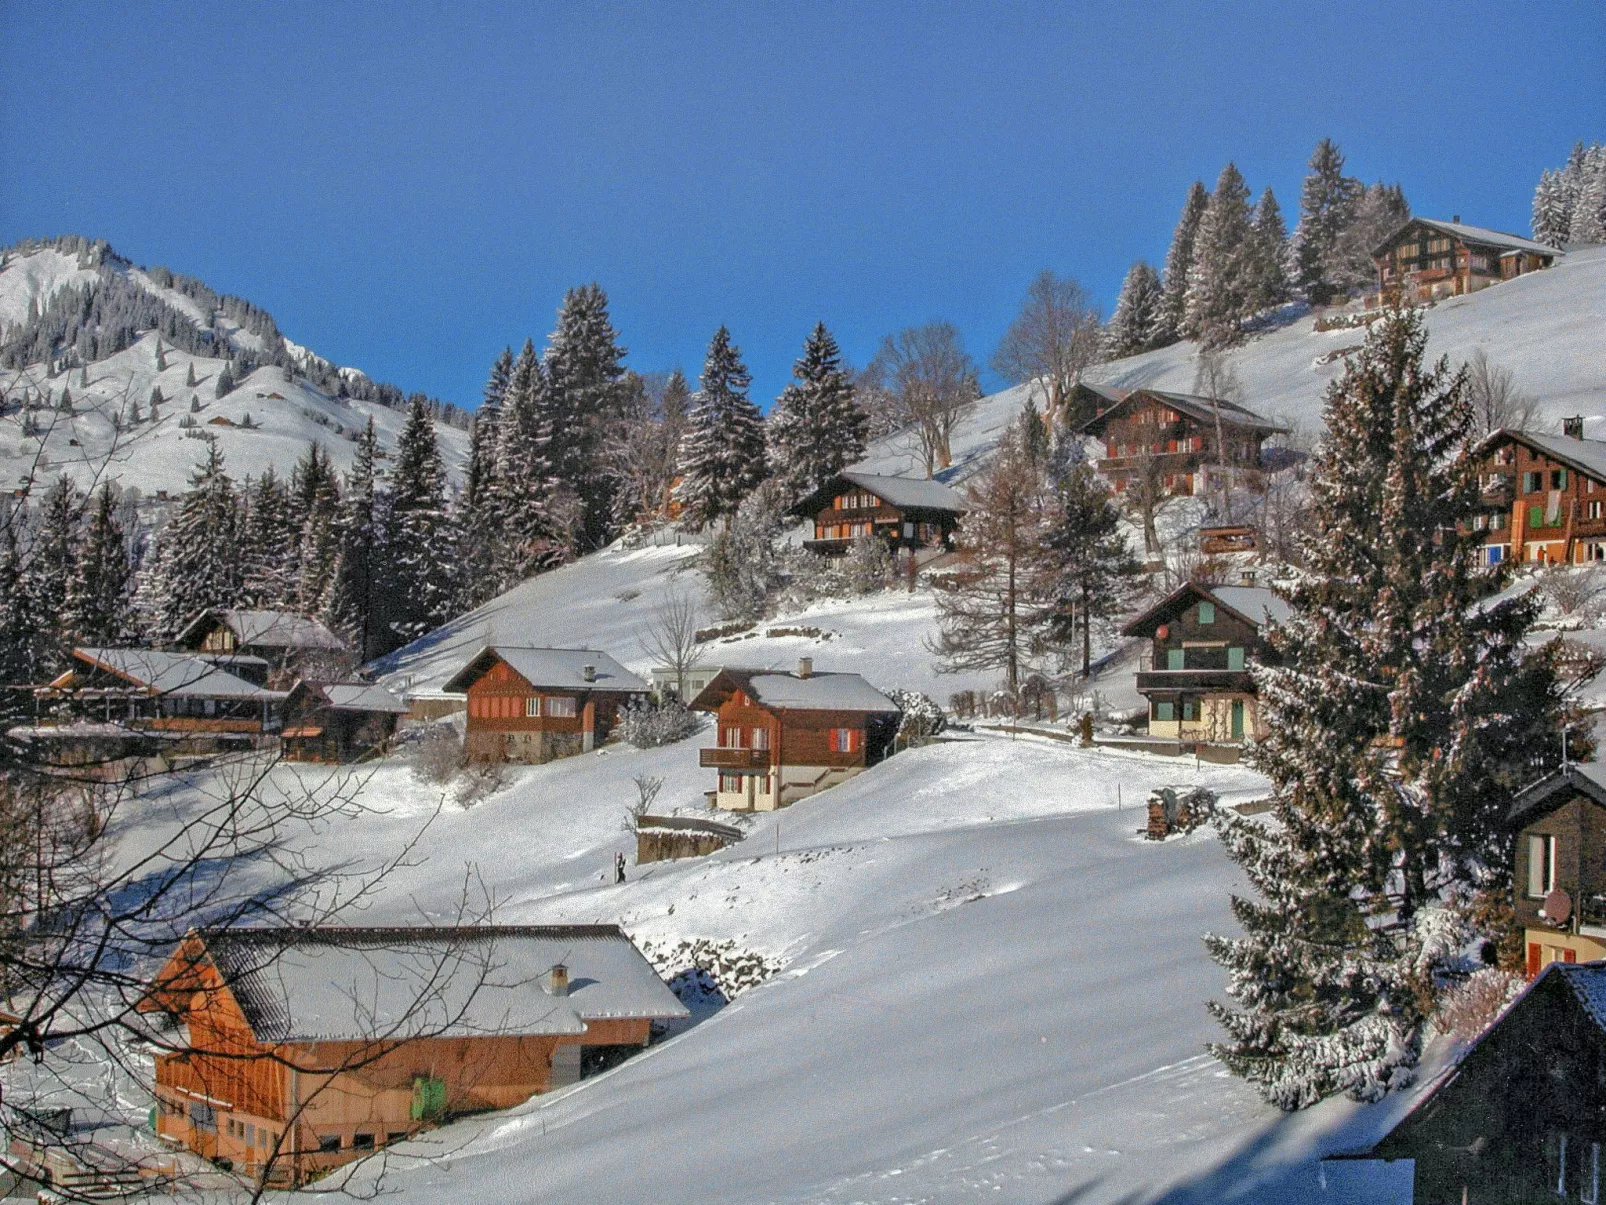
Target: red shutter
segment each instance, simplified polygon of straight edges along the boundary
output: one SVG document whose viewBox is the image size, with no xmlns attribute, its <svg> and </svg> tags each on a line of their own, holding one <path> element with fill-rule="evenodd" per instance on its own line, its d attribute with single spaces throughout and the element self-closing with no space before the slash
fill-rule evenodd
<svg viewBox="0 0 1606 1205">
<path fill-rule="evenodd" d="M 1577 962 L 1576 951 L 1570 948 L 1566 948 L 1563 952 L 1563 962 L 1571 964 Z"/>
<path fill-rule="evenodd" d="M 1527 965 L 1526 969 L 1527 977 L 1531 980 L 1538 975 L 1540 968 L 1540 962 L 1542 954 L 1541 947 L 1538 943 L 1529 943 L 1527 947 Z"/>
</svg>

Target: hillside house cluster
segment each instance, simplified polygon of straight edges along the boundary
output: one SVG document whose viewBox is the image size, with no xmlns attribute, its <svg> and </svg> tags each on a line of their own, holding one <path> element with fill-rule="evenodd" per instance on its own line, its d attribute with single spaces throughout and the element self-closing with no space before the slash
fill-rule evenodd
<svg viewBox="0 0 1606 1205">
<path fill-rule="evenodd" d="M 1411 301 L 1425 301 L 1471 293 L 1494 284 L 1549 267 L 1563 254 L 1556 248 L 1504 232 L 1462 224 L 1458 214 L 1449 222 L 1412 217 L 1373 249 L 1379 297 L 1398 294 Z"/>
</svg>

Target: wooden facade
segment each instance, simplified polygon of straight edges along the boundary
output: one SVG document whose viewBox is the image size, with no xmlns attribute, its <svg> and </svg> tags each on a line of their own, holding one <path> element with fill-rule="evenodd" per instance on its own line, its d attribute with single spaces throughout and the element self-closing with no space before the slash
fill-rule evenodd
<svg viewBox="0 0 1606 1205">
<path fill-rule="evenodd" d="M 631 701 L 648 696 L 648 684 L 619 667 L 608 655 L 591 650 L 518 649 L 502 647 L 484 650 L 446 684 L 446 691 L 464 693 L 467 697 L 465 751 L 471 759 L 486 761 L 506 760 L 535 764 L 586 752 L 610 739 L 618 723 L 621 709 Z"/>
<path fill-rule="evenodd" d="M 177 649 L 206 655 L 228 665 L 231 671 L 259 684 L 287 690 L 299 679 L 334 680 L 352 671 L 353 657 L 342 641 L 320 622 L 294 612 L 210 609 L 193 618 L 174 640 Z"/>
<path fill-rule="evenodd" d="M 1451 223 L 1413 217 L 1373 249 L 1379 295 L 1401 295 L 1410 300 L 1427 300 L 1470 293 L 1505 280 L 1550 267 L 1561 251 L 1512 234 L 1460 224 L 1458 215 Z"/>
<path fill-rule="evenodd" d="M 1599 1202 L 1606 1161 L 1606 1035 L 1602 1031 L 1602 1006 L 1606 1001 L 1606 966 L 1551 966 L 1470 1048 L 1457 1063 L 1365 1157 L 1381 1162 L 1414 1160 L 1413 1205 L 1507 1205 L 1514 1202 Z"/>
<path fill-rule="evenodd" d="M 850 471 L 832 478 L 793 508 L 793 513 L 813 520 L 814 536 L 805 542 L 811 550 L 828 556 L 845 554 L 855 539 L 872 536 L 885 542 L 892 551 L 948 550 L 952 547 L 955 530 L 964 512 L 964 503 L 956 492 L 936 481 L 882 476 Z"/>
<path fill-rule="evenodd" d="M 1553 773 L 1519 793 L 1512 802 L 1511 823 L 1517 831 L 1514 854 L 1513 902 L 1516 920 L 1523 930 L 1527 973 L 1531 978 L 1552 962 L 1579 963 L 1606 959 L 1606 774 L 1597 764 L 1589 763 Z"/>
<path fill-rule="evenodd" d="M 1474 521 L 1488 564 L 1513 559 L 1528 563 L 1570 564 L 1606 561 L 1606 441 L 1583 438 L 1583 419 L 1566 419 L 1562 435 L 1503 429 L 1488 436 L 1480 447 L 1480 509 Z"/>
<path fill-rule="evenodd" d="M 809 659 L 803 659 L 797 674 L 726 668 L 693 700 L 692 707 L 716 715 L 717 746 L 700 750 L 700 766 L 716 770 L 716 786 L 710 795 L 715 806 L 732 810 L 775 810 L 847 780 L 889 755 L 899 718 L 897 708 L 855 674 L 815 674 Z"/>
<path fill-rule="evenodd" d="M 1149 702 L 1149 734 L 1185 742 L 1217 744 L 1239 743 L 1263 733 L 1250 664 L 1271 657 L 1261 630 L 1268 619 L 1287 616 L 1286 605 L 1269 590 L 1244 586 L 1212 586 L 1188 582 L 1124 627 L 1123 634 L 1151 640 L 1150 669 L 1137 673 L 1137 689 Z"/>
<path fill-rule="evenodd" d="M 393 738 L 399 717 L 407 713 L 407 706 L 377 686 L 361 683 L 320 683 L 300 681 L 292 689 L 284 705 L 284 724 L 281 733 L 282 750 L 287 760 L 344 764 L 381 754 Z"/>
<path fill-rule="evenodd" d="M 1207 492 L 1222 473 L 1236 485 L 1259 489 L 1265 465 L 1263 443 L 1272 435 L 1286 430 L 1245 408 L 1224 400 L 1148 389 L 1124 390 L 1079 384 L 1078 408 L 1093 413 L 1078 430 L 1105 443 L 1105 455 L 1095 463 L 1117 492 L 1125 492 L 1146 479 L 1157 493 L 1186 496 Z"/>
</svg>

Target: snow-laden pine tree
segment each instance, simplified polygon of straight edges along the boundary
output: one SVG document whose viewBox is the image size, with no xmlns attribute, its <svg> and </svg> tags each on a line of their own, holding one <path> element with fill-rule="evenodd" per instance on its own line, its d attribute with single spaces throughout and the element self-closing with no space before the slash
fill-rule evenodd
<svg viewBox="0 0 1606 1205">
<path fill-rule="evenodd" d="M 1552 169 L 1544 169 L 1533 197 L 1531 227 L 1534 240 L 1558 248 L 1566 242 L 1571 220 L 1571 205 L 1561 173 Z"/>
<path fill-rule="evenodd" d="M 822 322 L 808 335 L 802 356 L 793 366 L 794 381 L 785 387 L 764 425 L 771 473 L 783 483 L 794 500 L 810 493 L 826 480 L 864 457 L 868 419 L 858 404 L 852 380 L 843 369 L 838 344 Z"/>
<path fill-rule="evenodd" d="M 387 592 L 390 602 L 390 626 L 401 644 L 436 628 L 458 613 L 457 523 L 448 502 L 446 470 L 439 454 L 434 423 L 422 395 L 413 395 L 406 424 L 397 442 L 394 470 L 389 480 L 386 543 Z"/>
<path fill-rule="evenodd" d="M 1358 192 L 1349 223 L 1341 232 L 1329 258 L 1327 278 L 1336 294 L 1349 294 L 1376 286 L 1376 273 L 1373 252 L 1377 246 L 1399 230 L 1411 218 L 1411 211 L 1400 184 L 1388 185 L 1378 182 L 1361 188 L 1357 182 Z"/>
<path fill-rule="evenodd" d="M 1569 162 L 1569 171 L 1575 171 L 1577 183 L 1570 217 L 1567 240 L 1570 244 L 1597 244 L 1606 242 L 1606 146 L 1595 144 L 1585 150 L 1576 169 Z"/>
<path fill-rule="evenodd" d="M 1317 145 L 1308 164 L 1309 172 L 1302 183 L 1300 215 L 1292 240 L 1292 252 L 1297 284 L 1311 304 L 1322 305 L 1331 301 L 1336 291 L 1331 275 L 1334 254 L 1341 235 L 1351 222 L 1361 194 L 1361 183 L 1344 175 L 1345 158 L 1331 139 L 1323 138 Z"/>
<path fill-rule="evenodd" d="M 1053 603 L 1050 634 L 1063 645 L 1073 647 L 1080 642 L 1080 669 L 1084 678 L 1090 674 L 1093 629 L 1127 613 L 1141 581 L 1142 569 L 1126 535 L 1124 519 L 1109 490 L 1085 460 L 1066 467 L 1056 481 L 1044 537 Z"/>
<path fill-rule="evenodd" d="M 40 668 L 48 672 L 57 669 L 71 653 L 64 640 L 64 619 L 76 563 L 80 522 L 86 501 L 69 477 L 63 475 L 54 481 L 42 501 L 27 554 L 24 588 L 30 596 L 30 609 L 39 624 L 36 656 Z"/>
<path fill-rule="evenodd" d="M 255 483 L 247 481 L 242 493 L 243 508 L 241 557 L 243 562 L 242 603 L 253 608 L 273 610 L 294 610 L 299 602 L 299 548 L 301 533 L 295 521 L 295 510 L 289 490 L 270 465 Z"/>
<path fill-rule="evenodd" d="M 499 420 L 499 439 L 493 485 L 485 503 L 487 522 L 497 534 L 497 591 L 504 590 L 535 574 L 565 563 L 572 557 L 580 539 L 583 503 L 571 486 L 562 482 L 551 455 L 550 386 L 543 364 L 529 339 L 515 362 L 506 404 Z"/>
<path fill-rule="evenodd" d="M 332 525 L 333 560 L 327 587 L 318 610 L 327 625 L 343 638 L 359 662 L 365 662 L 385 651 L 389 644 L 383 604 L 388 592 L 387 553 L 377 470 L 377 439 L 371 417 L 357 444 L 353 463 L 337 505 Z"/>
<path fill-rule="evenodd" d="M 619 407 L 626 352 L 611 321 L 606 293 L 597 283 L 567 290 L 544 359 L 547 383 L 548 459 L 561 486 L 580 500 L 583 512 L 578 544 L 585 549 L 598 547 L 609 538 L 612 518 L 611 477 L 601 470 L 599 451 L 604 436 Z"/>
<path fill-rule="evenodd" d="M 67 646 L 115 647 L 134 637 L 131 604 L 132 570 L 126 536 L 119 512 L 122 500 L 110 483 L 104 483 L 96 493 L 82 527 L 64 617 Z"/>
<path fill-rule="evenodd" d="M 37 681 L 41 672 L 39 639 L 44 626 L 34 609 L 31 592 L 27 588 L 27 562 L 26 553 L 28 518 L 25 506 L 8 506 L 0 525 L 0 672 L 6 682 L 21 683 Z M 21 722 L 31 713 L 33 701 L 22 692 L 0 692 L 0 717 L 9 723 Z"/>
<path fill-rule="evenodd" d="M 233 607 L 240 601 L 243 577 L 239 505 L 233 482 L 226 473 L 224 459 L 215 442 L 208 441 L 205 461 L 196 468 L 174 517 L 161 531 L 158 541 L 156 568 L 149 580 L 152 596 L 148 601 L 158 638 L 169 640 L 202 611 L 215 607 Z"/>
<path fill-rule="evenodd" d="M 682 441 L 680 498 L 686 520 L 696 528 L 732 517 L 743 499 L 764 479 L 766 472 L 763 421 L 760 412 L 747 395 L 752 379 L 726 327 L 720 326 L 710 344 L 701 378 L 701 389 L 694 398 Z"/>
<path fill-rule="evenodd" d="M 1222 170 L 1198 228 L 1188 280 L 1183 331 L 1209 348 L 1231 345 L 1239 340 L 1242 321 L 1252 312 L 1249 291 L 1255 242 L 1248 187 L 1231 161 Z"/>
<path fill-rule="evenodd" d="M 1117 359 L 1138 354 L 1156 345 L 1164 297 L 1160 276 L 1149 263 L 1141 259 L 1132 265 L 1125 277 L 1113 312 L 1104 334 L 1104 351 L 1107 358 Z"/>
<path fill-rule="evenodd" d="M 1287 274 L 1288 246 L 1287 233 L 1278 203 L 1269 186 L 1263 192 L 1255 207 L 1252 220 L 1251 245 L 1246 258 L 1246 266 L 1249 276 L 1246 290 L 1248 312 L 1253 314 L 1280 306 L 1289 300 L 1291 290 Z"/>
<path fill-rule="evenodd" d="M 1163 291 L 1155 328 L 1154 341 L 1156 346 L 1168 345 L 1182 338 L 1187 309 L 1188 276 L 1194 257 L 1194 248 L 1199 226 L 1209 203 L 1209 194 L 1197 179 L 1190 187 L 1163 266 Z"/>
<path fill-rule="evenodd" d="M 1423 363 L 1427 334 L 1419 312 L 1396 308 L 1372 325 L 1364 346 L 1326 395 L 1324 436 L 1310 484 L 1311 533 L 1302 541 L 1305 572 L 1286 596 L 1293 614 L 1267 633 L 1278 662 L 1254 667 L 1264 738 L 1250 745 L 1249 761 L 1272 781 L 1270 821 L 1229 816 L 1220 824 L 1223 841 L 1255 891 L 1232 902 L 1243 936 L 1207 938 L 1212 956 L 1227 969 L 1233 1006 L 1210 1005 L 1228 1035 L 1213 1053 L 1282 1108 L 1303 1107 L 1336 1092 L 1370 1100 L 1407 1081 L 1417 1060 L 1437 969 L 1422 936 L 1450 908 L 1477 914 L 1476 904 L 1510 892 L 1511 836 L 1503 822 L 1511 793 L 1554 762 L 1565 704 L 1551 644 L 1530 653 L 1523 640 L 1538 608 L 1537 593 L 1489 602 L 1502 580 L 1499 567 L 1485 567 L 1471 522 L 1480 489 L 1463 371 Z"/>
<path fill-rule="evenodd" d="M 289 579 L 293 586 L 294 607 L 304 614 L 315 615 L 321 610 L 332 577 L 336 552 L 335 520 L 340 496 L 338 475 L 327 452 L 315 441 L 294 467 L 289 489 L 289 522 L 295 535 Z"/>
<path fill-rule="evenodd" d="M 464 605 L 475 607 L 497 593 L 501 511 L 497 505 L 496 467 L 500 446 L 500 419 L 512 385 L 514 361 L 510 348 L 505 348 L 492 367 L 481 405 L 472 419 L 468 468 L 462 500 L 462 541 L 460 547 Z"/>
</svg>

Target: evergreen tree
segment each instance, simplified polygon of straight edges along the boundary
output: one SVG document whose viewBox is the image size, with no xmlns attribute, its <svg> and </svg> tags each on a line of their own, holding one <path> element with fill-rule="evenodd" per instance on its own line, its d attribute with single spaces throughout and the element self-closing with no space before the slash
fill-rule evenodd
<svg viewBox="0 0 1606 1205">
<path fill-rule="evenodd" d="M 233 390 L 235 386 L 234 378 L 229 364 L 225 364 L 220 370 L 216 379 L 214 393 L 216 398 L 221 398 Z"/>
<path fill-rule="evenodd" d="M 612 517 L 611 476 L 599 470 L 602 439 L 619 408 L 626 350 L 620 345 L 608 311 L 607 294 L 594 283 L 568 290 L 558 314 L 557 325 L 549 337 L 545 359 L 548 442 L 547 457 L 561 487 L 582 501 L 583 521 L 580 542 L 584 548 L 598 547 L 610 537 Z"/>
<path fill-rule="evenodd" d="M 1583 153 L 1576 168 L 1569 162 L 1569 170 L 1577 182 L 1571 210 L 1567 240 L 1573 244 L 1597 244 L 1606 242 L 1606 146 L 1595 144 Z"/>
<path fill-rule="evenodd" d="M 686 519 L 697 528 L 732 516 L 742 500 L 765 478 L 763 419 L 746 394 L 752 379 L 725 327 L 721 325 L 711 341 L 701 379 L 701 389 L 694 400 L 682 442 L 680 495 Z"/>
<path fill-rule="evenodd" d="M 1127 539 L 1122 515 L 1108 489 L 1085 461 L 1070 467 L 1057 484 L 1043 542 L 1050 555 L 1048 569 L 1053 597 L 1051 634 L 1064 644 L 1074 644 L 1080 631 L 1082 677 L 1090 675 L 1093 627 L 1125 614 L 1141 580 L 1142 568 Z"/>
<path fill-rule="evenodd" d="M 28 532 L 27 513 L 23 505 L 8 505 L 0 529 L 0 671 L 6 683 L 38 682 L 42 676 L 40 634 L 44 627 L 33 605 L 32 591 L 28 588 L 26 546 Z M 21 722 L 31 709 L 31 698 L 24 705 L 22 692 L 0 692 L 0 716 L 10 723 Z"/>
<path fill-rule="evenodd" d="M 290 491 L 269 465 L 254 486 L 248 481 L 244 493 L 245 510 L 242 527 L 242 598 L 247 606 L 271 610 L 294 609 L 299 603 L 299 548 L 301 533 Z"/>
<path fill-rule="evenodd" d="M 121 499 L 108 482 L 96 494 L 76 550 L 75 564 L 66 600 L 65 612 L 66 646 L 116 647 L 132 635 L 133 620 L 131 608 L 132 569 L 126 536 L 119 513 Z"/>
<path fill-rule="evenodd" d="M 1523 639 L 1539 607 L 1534 594 L 1479 607 L 1501 584 L 1500 567 L 1483 567 L 1471 519 L 1477 508 L 1479 477 L 1464 373 L 1422 363 L 1427 334 L 1419 313 L 1394 309 L 1379 320 L 1326 398 L 1326 436 L 1314 463 L 1304 577 L 1287 595 L 1292 617 L 1267 633 L 1279 664 L 1254 667 L 1265 737 L 1250 746 L 1250 761 L 1272 781 L 1272 823 L 1227 817 L 1222 838 L 1259 897 L 1232 900 L 1244 936 L 1207 938 L 1212 956 L 1230 972 L 1228 992 L 1239 1007 L 1211 1006 L 1228 1035 L 1215 1054 L 1283 1108 L 1301 1107 L 1338 1091 L 1369 1100 L 1410 1079 L 1441 956 L 1428 939 L 1450 906 L 1478 916 L 1477 903 L 1509 894 L 1512 837 L 1503 820 L 1511 795 L 1554 759 L 1565 707 L 1552 645 L 1529 653 Z"/>
<path fill-rule="evenodd" d="M 432 630 L 457 613 L 457 533 L 455 519 L 448 508 L 446 471 L 439 454 L 434 424 L 421 396 L 414 395 L 406 425 L 397 443 L 395 468 L 389 484 L 386 542 L 387 595 L 390 603 L 389 626 L 400 644 Z"/>
<path fill-rule="evenodd" d="M 1553 169 L 1544 169 L 1534 195 L 1532 206 L 1531 230 L 1534 240 L 1557 248 L 1565 243 L 1569 230 L 1571 217 L 1570 208 L 1566 202 L 1565 190 L 1561 174 Z"/>
<path fill-rule="evenodd" d="M 206 460 L 196 469 L 176 514 L 159 536 L 156 570 L 151 578 L 154 597 L 149 601 L 158 636 L 169 640 L 204 609 L 235 607 L 241 598 L 243 571 L 240 554 L 240 513 L 235 488 L 225 469 L 224 459 L 215 442 L 208 442 Z"/>
<path fill-rule="evenodd" d="M 498 591 L 571 559 L 579 538 L 582 503 L 571 487 L 561 483 L 551 452 L 549 382 L 543 365 L 528 339 L 513 368 L 507 403 L 499 419 L 499 436 L 493 489 L 485 504 L 492 510 L 484 519 L 498 534 Z"/>
<path fill-rule="evenodd" d="M 71 415 L 73 412 L 73 404 L 70 392 L 70 388 L 64 385 L 61 397 L 57 407 L 59 412 L 66 415 Z"/>
<path fill-rule="evenodd" d="M 85 500 L 70 479 L 64 475 L 57 478 L 45 495 L 27 554 L 23 586 L 29 596 L 29 607 L 38 624 L 35 664 L 47 673 L 62 665 L 71 652 L 65 645 L 64 620 L 76 564 L 79 527 Z"/>
<path fill-rule="evenodd" d="M 1255 246 L 1248 188 L 1234 164 L 1229 162 L 1223 169 L 1199 225 L 1188 280 L 1183 332 L 1211 348 L 1238 342 L 1242 320 L 1252 312 L 1249 291 L 1252 276 L 1249 266 Z"/>
<path fill-rule="evenodd" d="M 1198 229 L 1209 203 L 1209 195 L 1201 182 L 1196 180 L 1190 188 L 1165 261 L 1163 273 L 1163 292 L 1156 325 L 1154 340 L 1156 346 L 1168 345 L 1182 338 L 1187 309 L 1188 276 L 1193 260 Z"/>
<path fill-rule="evenodd" d="M 465 487 L 465 504 L 471 515 L 479 511 L 488 501 L 491 494 L 499 439 L 499 420 L 512 385 L 514 362 L 510 347 L 505 347 L 493 365 L 485 389 L 481 406 L 475 416 L 471 429 L 470 459 Z"/>
<path fill-rule="evenodd" d="M 1286 266 L 1288 250 L 1287 234 L 1279 206 L 1271 189 L 1267 187 L 1256 205 L 1253 218 L 1250 253 L 1247 258 L 1249 277 L 1246 290 L 1250 314 L 1278 307 L 1289 300 L 1290 290 Z"/>
<path fill-rule="evenodd" d="M 1164 294 L 1159 274 L 1146 261 L 1140 260 L 1133 264 L 1126 275 L 1104 338 L 1106 356 L 1111 359 L 1118 359 L 1138 354 L 1156 345 L 1161 322 Z"/>
<path fill-rule="evenodd" d="M 287 575 L 297 609 L 303 614 L 314 615 L 320 611 L 333 574 L 336 549 L 335 525 L 340 495 L 339 482 L 330 455 L 315 441 L 293 468 L 288 494 L 288 522 L 294 535 Z"/>
<path fill-rule="evenodd" d="M 1357 180 L 1357 198 L 1349 223 L 1341 233 L 1331 255 L 1327 273 L 1330 284 L 1337 293 L 1346 294 L 1371 288 L 1377 280 L 1373 250 L 1409 220 L 1411 212 L 1401 186 L 1378 183 L 1362 188 Z"/>
<path fill-rule="evenodd" d="M 335 556 L 321 612 L 327 625 L 343 638 L 363 663 L 384 652 L 389 644 L 384 626 L 384 596 L 389 587 L 376 462 L 377 440 L 371 417 L 357 444 L 353 465 L 338 505 L 332 534 Z"/>
<path fill-rule="evenodd" d="M 793 365 L 794 380 L 782 392 L 765 425 L 771 473 L 782 481 L 794 500 L 801 497 L 864 456 L 868 419 L 858 404 L 853 383 L 842 367 L 838 344 L 821 322 L 806 339 L 802 358 Z"/>
<path fill-rule="evenodd" d="M 190 388 L 195 388 L 197 384 L 193 360 L 187 366 L 185 385 Z"/>
<path fill-rule="evenodd" d="M 1309 162 L 1310 171 L 1302 184 L 1300 216 L 1293 238 L 1293 254 L 1297 284 L 1312 304 L 1323 305 L 1331 301 L 1337 289 L 1331 277 L 1334 255 L 1341 235 L 1350 224 L 1361 193 L 1360 182 L 1344 176 L 1344 157 L 1331 139 L 1324 138 L 1317 145 Z"/>
</svg>

